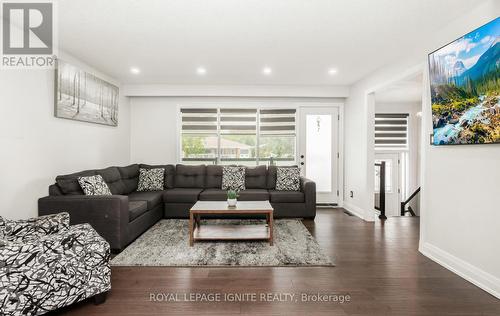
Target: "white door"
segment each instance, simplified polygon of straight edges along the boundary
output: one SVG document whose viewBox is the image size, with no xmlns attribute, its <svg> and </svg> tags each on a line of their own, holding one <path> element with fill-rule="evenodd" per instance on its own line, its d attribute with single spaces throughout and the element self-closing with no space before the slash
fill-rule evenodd
<svg viewBox="0 0 500 316">
<path fill-rule="evenodd" d="M 339 159 L 338 138 L 338 128 L 339 124 L 338 107 L 320 107 L 316 108 L 308 107 L 300 108 L 299 143 L 298 160 L 300 164 L 302 173 L 305 177 L 315 181 L 317 192 L 317 203 L 338 203 L 338 163 Z"/>
<path fill-rule="evenodd" d="M 385 177 L 385 196 L 386 216 L 399 216 L 400 212 L 400 194 L 399 177 L 400 179 L 399 157 L 399 153 L 375 153 L 375 163 L 380 163 L 381 161 L 385 161 L 386 168 Z M 375 167 L 375 199 L 379 198 L 380 187 L 379 168 Z"/>
</svg>

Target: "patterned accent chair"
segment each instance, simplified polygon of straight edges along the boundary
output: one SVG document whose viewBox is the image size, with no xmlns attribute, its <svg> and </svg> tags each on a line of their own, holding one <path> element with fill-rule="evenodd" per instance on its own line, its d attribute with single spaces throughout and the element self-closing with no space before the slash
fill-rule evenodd
<svg viewBox="0 0 500 316">
<path fill-rule="evenodd" d="M 88 298 L 93 297 L 96 305 L 105 301 L 107 291 L 111 289 L 110 278 L 111 274 L 109 262 L 110 256 L 110 246 L 89 224 L 69 225 L 69 213 L 60 213 L 32 219 L 15 221 L 6 220 L 0 217 L 0 315 L 40 315 Z"/>
</svg>

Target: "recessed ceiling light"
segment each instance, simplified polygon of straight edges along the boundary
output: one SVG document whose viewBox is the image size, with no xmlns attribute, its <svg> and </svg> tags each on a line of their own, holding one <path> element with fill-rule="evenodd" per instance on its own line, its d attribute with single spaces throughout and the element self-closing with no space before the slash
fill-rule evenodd
<svg viewBox="0 0 500 316">
<path fill-rule="evenodd" d="M 198 67 L 196 70 L 197 74 L 200 75 L 204 75 L 208 72 L 207 71 L 204 67 Z"/>
<path fill-rule="evenodd" d="M 269 67 L 264 67 L 262 71 L 263 74 L 266 75 L 271 75 L 272 73 L 272 69 Z"/>
<path fill-rule="evenodd" d="M 420 111 L 416 113 L 417 118 L 418 117 L 422 117 L 422 112 Z"/>
<path fill-rule="evenodd" d="M 334 75 L 337 74 L 338 70 L 335 68 L 330 68 L 328 71 L 329 76 L 330 75 Z"/>
<path fill-rule="evenodd" d="M 134 74 L 138 74 L 140 73 L 140 69 L 136 67 L 131 67 L 130 70 L 131 73 Z"/>
</svg>

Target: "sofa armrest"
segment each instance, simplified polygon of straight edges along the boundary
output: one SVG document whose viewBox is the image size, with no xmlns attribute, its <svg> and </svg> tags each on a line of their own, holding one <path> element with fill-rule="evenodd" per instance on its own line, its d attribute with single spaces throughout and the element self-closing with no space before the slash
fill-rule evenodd
<svg viewBox="0 0 500 316">
<path fill-rule="evenodd" d="M 127 244 L 129 216 L 128 197 L 120 195 L 100 196 L 69 195 L 63 196 L 49 196 L 38 199 L 38 209 L 39 215 L 45 215 L 66 212 L 70 214 L 70 221 L 71 225 L 84 223 L 88 223 L 110 244 L 112 249 L 122 249 Z"/>
<path fill-rule="evenodd" d="M 304 194 L 306 210 L 306 214 L 307 213 L 309 218 L 314 218 L 316 214 L 316 186 L 315 182 L 311 180 L 301 176 L 300 180 L 301 190 Z"/>
<path fill-rule="evenodd" d="M 54 234 L 64 230 L 68 229 L 70 221 L 69 213 L 63 212 L 62 213 L 54 214 L 32 218 L 25 220 L 7 220 L 0 217 L 0 227 L 2 238 L 13 241 L 18 240 L 22 241 L 34 239 L 37 239 L 46 235 Z"/>
<path fill-rule="evenodd" d="M 66 230 L 55 234 L 43 236 L 39 239 L 26 242 L 12 242 L 0 240 L 0 260 L 2 264 L 0 271 L 0 295 L 3 301 L 9 303 L 2 306 L 2 315 L 37 315 L 66 306 L 103 292 L 109 291 L 111 287 L 111 272 L 109 263 L 110 255 L 110 248 L 108 243 L 88 224 L 72 226 Z"/>
</svg>

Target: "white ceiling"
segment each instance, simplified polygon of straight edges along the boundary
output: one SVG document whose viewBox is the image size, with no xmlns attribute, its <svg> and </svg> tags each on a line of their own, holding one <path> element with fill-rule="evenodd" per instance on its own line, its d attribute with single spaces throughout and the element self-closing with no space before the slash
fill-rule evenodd
<svg viewBox="0 0 500 316">
<path fill-rule="evenodd" d="M 422 74 L 404 79 L 394 83 L 375 92 L 375 99 L 377 103 L 399 103 L 420 102 L 422 99 L 422 91 L 423 81 Z"/>
<path fill-rule="evenodd" d="M 59 5 L 59 36 L 61 48 L 81 60 L 124 83 L 215 84 L 348 85 L 409 52 L 436 29 L 440 28 L 482 1 L 458 0 L 240 0 L 105 0 L 60 0 Z M 264 66 L 272 67 L 273 74 L 265 77 L 261 72 Z M 206 67 L 207 73 L 203 76 L 196 75 L 196 68 L 200 66 Z M 131 75 L 129 67 L 138 67 L 142 72 L 138 75 Z M 338 68 L 338 73 L 332 76 L 327 73 L 330 67 Z"/>
</svg>

